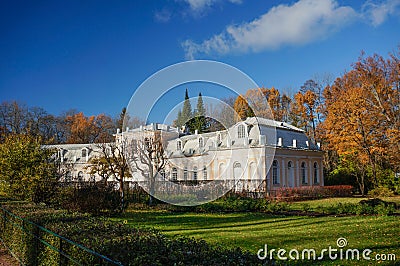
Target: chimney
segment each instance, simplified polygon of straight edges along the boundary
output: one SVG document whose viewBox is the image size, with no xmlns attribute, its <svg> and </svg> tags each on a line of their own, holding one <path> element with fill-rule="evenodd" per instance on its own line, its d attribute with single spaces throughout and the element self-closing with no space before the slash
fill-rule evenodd
<svg viewBox="0 0 400 266">
<path fill-rule="evenodd" d="M 278 145 L 276 146 L 282 146 L 282 138 L 278 138 Z"/>
<path fill-rule="evenodd" d="M 231 141 L 229 135 L 228 135 L 226 139 L 227 141 L 226 146 L 229 147 L 231 146 Z"/>
<path fill-rule="evenodd" d="M 120 132 L 120 129 L 118 127 L 117 129 L 117 134 L 121 133 Z"/>
<path fill-rule="evenodd" d="M 129 127 L 126 127 L 126 132 L 130 131 L 129 130 Z"/>
<path fill-rule="evenodd" d="M 292 145 L 295 149 L 297 146 L 297 140 L 295 139 L 293 139 L 293 145 Z"/>
<path fill-rule="evenodd" d="M 198 130 L 196 128 L 195 133 L 195 135 L 198 135 Z"/>
<path fill-rule="evenodd" d="M 143 126 L 141 124 L 139 128 L 141 132 L 142 130 L 143 132 Z"/>
</svg>

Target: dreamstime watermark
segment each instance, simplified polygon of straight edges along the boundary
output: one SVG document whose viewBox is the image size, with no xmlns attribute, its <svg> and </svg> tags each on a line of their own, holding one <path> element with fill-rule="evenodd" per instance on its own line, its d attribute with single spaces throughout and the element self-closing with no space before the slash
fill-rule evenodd
<svg viewBox="0 0 400 266">
<path fill-rule="evenodd" d="M 265 244 L 264 248 L 258 250 L 257 255 L 260 260 L 265 260 L 267 259 L 271 260 L 275 259 L 282 260 L 314 260 L 312 261 L 321 260 L 356 260 L 379 261 L 396 261 L 396 255 L 392 253 L 384 254 L 385 253 L 380 253 L 373 255 L 373 251 L 370 249 L 355 249 L 345 248 L 348 243 L 345 237 L 338 238 L 334 247 L 330 246 L 321 250 L 322 251 L 318 252 L 314 248 L 298 250 L 299 249 L 292 249 L 288 251 L 282 248 L 276 249 L 272 249 L 268 250 L 268 246 L 269 245 Z"/>
</svg>

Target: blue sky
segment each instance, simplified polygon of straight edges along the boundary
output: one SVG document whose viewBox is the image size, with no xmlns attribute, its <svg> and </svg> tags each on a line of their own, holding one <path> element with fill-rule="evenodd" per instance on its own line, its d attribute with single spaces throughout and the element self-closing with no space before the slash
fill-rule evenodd
<svg viewBox="0 0 400 266">
<path fill-rule="evenodd" d="M 31 106 L 39 106 L 54 114 L 74 108 L 88 115 L 104 113 L 114 116 L 126 105 L 136 88 L 153 73 L 167 66 L 190 59 L 207 59 L 220 61 L 231 65 L 245 72 L 260 86 L 273 87 L 292 94 L 308 79 L 327 73 L 335 78 L 351 67 L 351 63 L 356 61 L 362 49 L 369 55 L 376 53 L 386 56 L 390 52 L 395 51 L 400 43 L 400 0 L 362 1 L 309 0 L 289 1 L 219 0 L 107 1 L 5 1 L 0 1 L 0 101 L 16 100 Z M 188 89 L 191 96 L 196 96 L 201 89 L 197 85 Z M 182 100 L 177 93 L 171 99 Z"/>
</svg>

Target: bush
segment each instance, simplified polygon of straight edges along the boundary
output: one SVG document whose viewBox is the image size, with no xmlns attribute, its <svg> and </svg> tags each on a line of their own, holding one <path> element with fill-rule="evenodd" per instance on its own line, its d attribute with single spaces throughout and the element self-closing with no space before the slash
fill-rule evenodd
<svg viewBox="0 0 400 266">
<path fill-rule="evenodd" d="M 292 188 L 281 188 L 276 191 L 275 198 L 279 200 L 293 201 L 298 200 L 318 199 L 322 198 L 333 197 L 348 197 L 352 195 L 353 187 L 348 185 L 339 185 L 335 186 L 312 186 Z"/>
<path fill-rule="evenodd" d="M 368 196 L 375 197 L 389 197 L 394 196 L 394 192 L 391 190 L 389 188 L 380 186 L 380 187 L 375 188 L 371 190 L 368 192 Z"/>
<path fill-rule="evenodd" d="M 15 213 L 63 236 L 125 265 L 252 265 L 262 264 L 256 255 L 239 249 L 228 249 L 221 247 L 211 246 L 203 240 L 196 240 L 192 238 L 181 237 L 170 239 L 154 230 L 133 228 L 121 223 L 102 218 L 95 218 L 87 214 L 71 213 L 61 210 L 56 210 L 43 206 L 18 202 L 9 202 L 4 206 L 8 209 L 12 209 Z M 2 238 L 6 243 L 25 265 L 56 265 L 62 263 L 63 259 L 57 252 L 40 242 L 30 234 L 23 232 L 21 228 L 34 233 L 57 249 L 62 248 L 65 253 L 81 265 L 106 265 L 105 261 L 90 253 L 84 251 L 80 248 L 56 237 L 48 231 L 42 230 L 27 222 L 23 222 L 21 227 L 7 223 L 0 233 Z M 20 220 L 7 214 L 7 219 L 11 219 L 17 224 L 22 224 Z"/>
<path fill-rule="evenodd" d="M 110 213 L 114 213 L 120 211 L 120 196 L 118 191 L 114 189 L 114 185 L 101 182 L 94 183 L 90 182 L 76 184 L 75 186 L 68 186 L 60 188 L 60 192 L 56 200 L 59 206 L 64 209 L 75 212 L 82 212 L 96 215 Z"/>
</svg>

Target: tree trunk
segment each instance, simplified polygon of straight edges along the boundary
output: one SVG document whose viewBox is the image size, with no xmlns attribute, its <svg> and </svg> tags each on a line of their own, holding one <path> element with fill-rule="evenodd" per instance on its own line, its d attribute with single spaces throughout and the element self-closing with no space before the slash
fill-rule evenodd
<svg viewBox="0 0 400 266">
<path fill-rule="evenodd" d="M 120 208 L 121 208 L 121 212 L 123 212 L 125 207 L 125 201 L 124 196 L 125 198 L 124 191 L 124 180 L 122 177 L 119 181 L 119 190 L 121 203 Z"/>
</svg>

